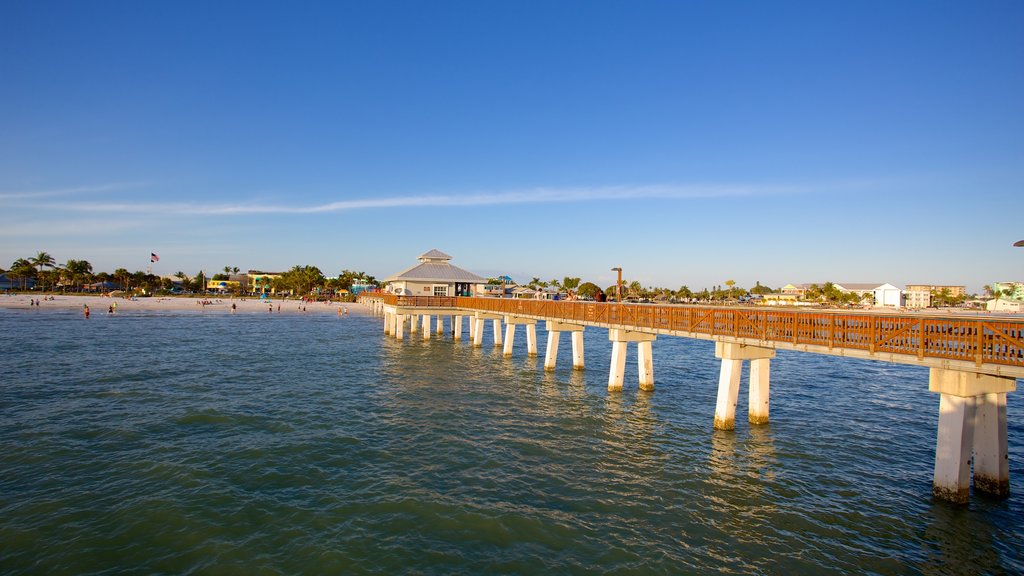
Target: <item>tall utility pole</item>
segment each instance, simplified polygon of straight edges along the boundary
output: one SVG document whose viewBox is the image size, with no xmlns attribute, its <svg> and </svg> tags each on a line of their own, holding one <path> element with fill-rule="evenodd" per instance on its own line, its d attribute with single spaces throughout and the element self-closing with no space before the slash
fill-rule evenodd
<svg viewBox="0 0 1024 576">
<path fill-rule="evenodd" d="M 617 297 L 617 301 L 620 305 L 622 302 L 621 291 L 622 281 L 622 267 L 617 267 L 610 269 L 617 272 L 617 282 L 616 287 Z"/>
</svg>

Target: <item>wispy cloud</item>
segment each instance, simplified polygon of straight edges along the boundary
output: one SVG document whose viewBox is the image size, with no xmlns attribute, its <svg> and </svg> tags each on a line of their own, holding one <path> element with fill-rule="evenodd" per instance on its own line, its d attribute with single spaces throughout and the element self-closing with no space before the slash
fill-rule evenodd
<svg viewBox="0 0 1024 576">
<path fill-rule="evenodd" d="M 69 238 L 94 237 L 117 233 L 127 230 L 151 227 L 153 223 L 131 220 L 120 220 L 116 221 L 106 219 L 102 220 L 77 220 L 71 221 L 59 220 L 32 221 L 13 223 L 0 222 L 0 237 L 21 238 Z"/>
<path fill-rule="evenodd" d="M 7 200 L 18 200 L 88 194 L 95 194 L 120 190 L 132 187 L 136 187 L 140 184 L 118 183 L 73 187 L 57 188 L 41 190 L 30 190 L 0 191 L 0 201 Z"/>
<path fill-rule="evenodd" d="M 822 187 L 787 185 L 688 185 L 682 186 L 650 185 L 646 186 L 617 186 L 586 188 L 538 188 L 525 190 L 448 195 L 400 196 L 356 199 L 301 206 L 247 203 L 206 204 L 202 203 L 84 202 L 38 204 L 34 207 L 56 210 L 115 213 L 145 213 L 195 215 L 300 214 L 329 213 L 368 209 L 383 209 L 421 207 L 468 207 L 475 206 L 632 200 L 643 199 L 688 199 L 772 196 L 808 193 Z"/>
</svg>

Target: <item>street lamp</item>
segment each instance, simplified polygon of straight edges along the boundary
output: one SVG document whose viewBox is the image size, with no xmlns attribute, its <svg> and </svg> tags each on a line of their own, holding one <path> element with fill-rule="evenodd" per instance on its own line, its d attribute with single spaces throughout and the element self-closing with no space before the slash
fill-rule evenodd
<svg viewBox="0 0 1024 576">
<path fill-rule="evenodd" d="M 617 297 L 617 301 L 620 305 L 622 301 L 621 295 L 622 273 L 622 267 L 615 267 L 610 270 L 617 272 L 617 282 L 616 287 Z"/>
</svg>

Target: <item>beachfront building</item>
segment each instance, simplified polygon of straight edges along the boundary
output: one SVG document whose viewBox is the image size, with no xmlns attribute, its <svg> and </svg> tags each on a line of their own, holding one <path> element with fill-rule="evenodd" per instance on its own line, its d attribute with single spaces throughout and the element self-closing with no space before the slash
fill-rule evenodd
<svg viewBox="0 0 1024 576">
<path fill-rule="evenodd" d="M 902 291 L 897 287 L 887 283 L 883 284 L 873 283 L 836 283 L 833 285 L 843 293 L 852 293 L 860 295 L 863 299 L 872 298 L 874 307 L 890 307 L 899 308 L 902 303 Z"/>
<path fill-rule="evenodd" d="M 873 305 L 877 307 L 890 307 L 899 308 L 902 303 L 902 290 L 890 284 L 870 283 L 831 283 L 842 294 L 856 294 L 863 300 L 871 299 Z M 787 284 L 780 289 L 781 294 L 801 299 L 805 297 L 806 293 L 814 286 L 821 288 L 828 283 L 819 283 L 817 284 Z"/>
<path fill-rule="evenodd" d="M 914 309 L 923 309 L 931 306 L 931 296 L 933 292 L 937 293 L 947 291 L 950 296 L 955 297 L 966 297 L 966 286 L 962 285 L 906 285 L 904 292 L 904 299 L 906 307 Z"/>
<path fill-rule="evenodd" d="M 768 306 L 798 305 L 798 296 L 793 293 L 773 293 L 769 294 L 765 294 L 759 299 L 757 303 Z"/>
<path fill-rule="evenodd" d="M 794 296 L 797 298 L 802 298 L 809 288 L 810 288 L 811 284 L 800 284 L 796 285 L 792 284 L 787 284 L 780 289 L 781 294 Z"/>
<path fill-rule="evenodd" d="M 232 280 L 208 280 L 206 284 L 206 288 L 208 291 L 225 293 L 232 292 L 239 292 L 241 285 L 240 281 Z"/>
<path fill-rule="evenodd" d="M 252 293 L 257 294 L 276 294 L 276 289 L 273 281 L 281 276 L 284 272 L 267 272 L 256 270 L 249 270 L 246 275 L 247 283 L 250 288 Z"/>
<path fill-rule="evenodd" d="M 986 303 L 986 310 L 990 311 L 1005 312 L 1013 312 L 1017 313 L 1024 312 L 1024 282 L 995 282 L 991 286 L 997 297 L 990 300 Z"/>
<path fill-rule="evenodd" d="M 451 264 L 451 256 L 434 249 L 418 257 L 419 263 L 384 280 L 387 284 L 386 291 L 393 294 L 412 296 L 471 296 L 476 294 L 478 288 L 486 285 L 487 279 Z"/>
</svg>

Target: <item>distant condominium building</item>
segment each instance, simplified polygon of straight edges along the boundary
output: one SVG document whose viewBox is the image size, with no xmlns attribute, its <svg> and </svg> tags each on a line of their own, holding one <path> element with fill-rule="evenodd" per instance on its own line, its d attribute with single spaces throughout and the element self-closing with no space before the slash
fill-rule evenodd
<svg viewBox="0 0 1024 576">
<path fill-rule="evenodd" d="M 962 285 L 907 285 L 904 291 L 905 305 L 909 308 L 928 308 L 931 304 L 931 296 L 932 292 L 941 292 L 946 289 L 951 297 L 966 296 L 966 286 Z"/>
<path fill-rule="evenodd" d="M 1004 299 L 1024 302 L 1024 282 L 996 282 L 991 285 L 994 291 L 996 292 L 1000 299 Z"/>
</svg>

